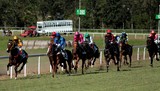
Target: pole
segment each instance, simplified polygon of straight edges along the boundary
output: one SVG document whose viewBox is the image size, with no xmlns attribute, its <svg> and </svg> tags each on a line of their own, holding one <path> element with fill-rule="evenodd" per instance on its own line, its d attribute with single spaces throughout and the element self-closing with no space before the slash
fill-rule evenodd
<svg viewBox="0 0 160 91">
<path fill-rule="evenodd" d="M 160 31 L 160 20 L 158 20 L 158 36 L 159 36 L 159 31 Z M 160 4 L 159 4 L 159 14 L 160 14 Z M 158 41 L 157 41 L 159 43 L 159 39 L 158 39 Z M 158 38 L 159 38 L 159 37 Z"/>
<path fill-rule="evenodd" d="M 79 25 L 78 32 L 80 32 L 80 14 L 79 17 Z M 81 8 L 81 0 L 79 0 L 79 11 Z"/>
<path fill-rule="evenodd" d="M 38 75 L 40 75 L 40 55 L 38 58 Z"/>
</svg>

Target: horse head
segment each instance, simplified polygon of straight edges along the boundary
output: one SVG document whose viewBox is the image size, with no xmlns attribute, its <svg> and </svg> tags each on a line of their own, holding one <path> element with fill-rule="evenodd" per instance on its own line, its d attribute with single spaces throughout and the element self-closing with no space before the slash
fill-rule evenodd
<svg viewBox="0 0 160 91">
<path fill-rule="evenodd" d="M 73 53 L 76 54 L 77 46 L 78 46 L 78 42 L 74 42 L 73 45 Z"/>
<path fill-rule="evenodd" d="M 55 55 L 59 52 L 60 49 L 58 48 L 56 44 L 52 44 L 52 54 Z"/>
<path fill-rule="evenodd" d="M 147 37 L 147 46 L 152 45 L 154 41 L 151 37 Z"/>
<path fill-rule="evenodd" d="M 6 50 L 8 53 L 15 48 L 15 44 L 13 40 L 9 39 L 8 43 L 7 44 L 7 49 Z"/>
</svg>

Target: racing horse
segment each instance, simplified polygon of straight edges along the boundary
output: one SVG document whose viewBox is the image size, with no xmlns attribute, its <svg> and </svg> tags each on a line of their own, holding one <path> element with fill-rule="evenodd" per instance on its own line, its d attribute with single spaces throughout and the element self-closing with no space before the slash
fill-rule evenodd
<svg viewBox="0 0 160 91">
<path fill-rule="evenodd" d="M 120 67 L 122 62 L 122 56 L 124 59 L 124 64 L 127 64 L 128 65 L 129 63 L 129 67 L 131 67 L 132 57 L 133 50 L 133 46 L 130 45 L 125 43 L 125 41 L 121 41 L 119 45 L 120 49 Z M 128 64 L 127 58 L 127 54 L 129 58 L 129 62 Z"/>
<path fill-rule="evenodd" d="M 24 50 L 23 49 L 21 53 L 18 47 L 17 49 L 17 47 L 14 41 L 13 40 L 9 40 L 7 44 L 7 52 L 10 53 L 9 60 L 9 62 L 7 66 L 7 74 L 9 74 L 9 67 L 13 65 L 15 66 L 14 71 L 15 69 L 15 79 L 17 79 L 17 74 L 20 73 L 24 66 L 27 62 L 28 56 L 27 52 Z M 21 63 L 23 63 L 20 69 L 18 71 L 18 67 L 19 67 Z"/>
<path fill-rule="evenodd" d="M 87 68 L 92 65 L 94 65 L 94 64 L 96 60 L 96 58 L 99 58 L 100 54 L 98 47 L 94 44 L 88 45 L 90 44 L 86 41 L 84 41 L 83 44 L 84 49 L 86 52 L 87 57 L 86 57 L 88 60 L 88 64 L 86 68 Z M 96 50 L 93 48 L 96 47 Z"/>
<path fill-rule="evenodd" d="M 158 48 L 156 44 L 154 43 L 154 39 L 150 37 L 147 37 L 147 41 L 146 42 L 149 55 L 150 59 L 150 66 L 153 67 L 153 60 L 154 56 L 156 56 L 156 60 L 159 61 L 158 54 L 157 55 L 158 51 Z"/>
<path fill-rule="evenodd" d="M 110 61 L 112 59 L 113 60 L 115 65 L 117 65 L 117 71 L 120 71 L 119 67 L 119 63 L 120 59 L 119 60 L 120 55 L 119 48 L 118 49 L 118 44 L 114 43 L 112 44 L 111 45 L 109 40 L 106 36 L 105 41 L 105 45 L 104 54 L 106 63 L 107 71 L 108 73 Z"/>
<path fill-rule="evenodd" d="M 84 43 L 80 44 L 77 43 L 79 42 L 74 42 L 73 45 L 72 53 L 73 57 L 73 60 L 76 60 L 74 68 L 76 73 L 77 73 L 78 63 L 81 58 L 82 62 L 82 74 L 84 74 L 84 70 L 85 62 L 87 58 L 86 51 L 85 53 L 84 46 L 85 46 Z"/>
<path fill-rule="evenodd" d="M 73 68 L 72 59 L 73 59 L 72 52 L 69 50 L 65 50 L 68 56 L 68 59 L 67 60 L 65 59 L 60 51 L 60 49 L 56 46 L 58 45 L 56 45 L 52 42 L 51 42 L 48 47 L 47 55 L 48 55 L 51 67 L 52 67 L 52 77 L 56 76 L 55 75 L 56 72 L 57 74 L 58 65 L 61 64 L 59 65 L 65 69 L 65 72 L 70 74 L 71 72 L 72 66 Z M 68 73 L 67 66 L 66 61 L 67 61 L 69 67 L 69 71 Z M 64 65 L 62 65 L 63 62 Z"/>
</svg>

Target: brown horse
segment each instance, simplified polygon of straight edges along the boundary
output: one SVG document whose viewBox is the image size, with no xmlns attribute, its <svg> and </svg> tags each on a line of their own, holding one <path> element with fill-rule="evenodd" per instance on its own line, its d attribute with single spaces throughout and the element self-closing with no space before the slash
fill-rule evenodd
<svg viewBox="0 0 160 91">
<path fill-rule="evenodd" d="M 110 61 L 112 59 L 113 60 L 115 65 L 117 65 L 117 71 L 120 71 L 119 67 L 119 63 L 120 59 L 119 60 L 120 55 L 119 48 L 118 49 L 118 44 L 115 43 L 111 44 L 110 43 L 108 38 L 106 36 L 105 40 L 106 46 L 105 44 L 104 54 L 106 62 L 107 71 L 108 73 Z"/>
<path fill-rule="evenodd" d="M 15 66 L 14 70 L 15 68 L 15 80 L 17 78 L 17 74 L 20 73 L 24 66 L 27 62 L 28 56 L 27 52 L 24 50 L 23 49 L 21 53 L 19 49 L 20 48 L 17 48 L 13 40 L 9 40 L 7 46 L 7 52 L 10 53 L 9 60 L 9 62 L 7 66 L 7 72 L 9 75 L 9 67 L 13 65 Z M 17 72 L 17 70 L 21 63 L 23 63 L 21 67 Z"/>
<path fill-rule="evenodd" d="M 66 49 L 67 56 L 68 54 L 68 59 L 67 60 L 65 59 L 64 58 L 62 54 L 61 52 L 60 54 L 60 48 L 59 50 L 55 44 L 54 45 L 52 41 L 49 45 L 48 49 L 47 54 L 49 58 L 50 64 L 52 68 L 52 77 L 54 77 L 55 73 L 57 73 L 58 66 L 60 63 L 60 66 L 64 68 L 66 73 L 68 73 L 70 74 L 71 72 L 71 70 L 73 66 L 72 61 L 73 57 L 71 51 L 67 50 Z M 67 61 L 69 68 L 69 72 L 68 72 L 67 67 L 66 61 Z"/>
<path fill-rule="evenodd" d="M 133 50 L 133 46 L 132 46 L 128 44 L 123 43 L 125 42 L 120 42 L 119 47 L 120 45 L 120 67 L 122 62 L 122 57 L 124 57 L 124 64 L 127 64 L 128 66 L 128 63 L 130 68 L 131 67 L 132 57 Z M 127 54 L 129 58 L 129 64 L 127 60 L 127 59 Z"/>
<path fill-rule="evenodd" d="M 150 61 L 150 66 L 153 67 L 153 60 L 154 56 L 156 56 L 156 60 L 159 61 L 158 54 L 157 55 L 158 51 L 158 48 L 156 44 L 154 43 L 154 39 L 150 38 L 152 37 L 147 37 L 147 42 L 146 40 L 147 46 L 147 47 L 149 55 L 151 62 Z"/>
<path fill-rule="evenodd" d="M 74 42 L 73 45 L 73 51 L 72 49 L 73 59 L 75 59 L 76 60 L 74 68 L 76 73 L 77 73 L 78 63 L 81 58 L 82 62 L 82 74 L 84 74 L 84 70 L 83 69 L 85 65 L 85 60 L 86 62 L 87 57 L 86 53 L 84 49 L 84 44 L 80 45 L 80 44 L 77 43 L 79 42 Z"/>
</svg>

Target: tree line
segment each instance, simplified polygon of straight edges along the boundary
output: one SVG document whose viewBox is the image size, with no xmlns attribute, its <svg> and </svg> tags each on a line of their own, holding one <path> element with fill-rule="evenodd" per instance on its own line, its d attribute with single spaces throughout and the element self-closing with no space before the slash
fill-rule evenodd
<svg viewBox="0 0 160 91">
<path fill-rule="evenodd" d="M 81 28 L 97 29 L 104 28 L 125 29 L 156 29 L 158 25 L 158 20 L 155 19 L 156 14 L 160 13 L 159 12 L 159 0 L 0 0 L 0 26 L 2 27 L 6 26 L 7 27 L 23 27 L 32 25 L 36 25 L 36 22 L 39 21 L 54 20 L 69 19 L 73 20 L 75 29 L 76 28 L 78 28 L 78 17 L 82 18 L 81 19 Z M 81 9 L 85 9 L 86 10 L 86 14 L 85 16 L 78 16 L 76 15 L 76 11 L 79 7 L 80 5 Z"/>
</svg>

